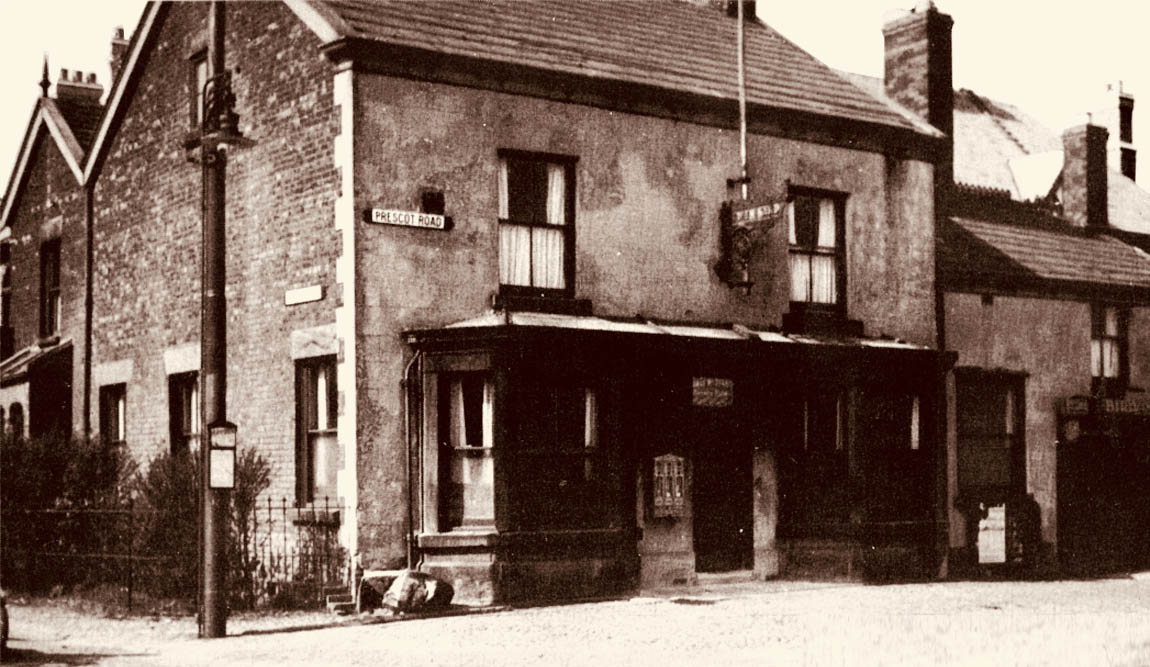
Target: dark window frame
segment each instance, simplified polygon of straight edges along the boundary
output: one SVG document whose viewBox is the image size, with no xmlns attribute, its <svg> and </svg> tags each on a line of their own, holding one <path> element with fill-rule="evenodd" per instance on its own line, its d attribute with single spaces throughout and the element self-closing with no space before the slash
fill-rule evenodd
<svg viewBox="0 0 1150 667">
<path fill-rule="evenodd" d="M 197 130 L 201 127 L 202 97 L 204 83 L 199 80 L 198 74 L 200 65 L 204 66 L 205 82 L 207 78 L 207 49 L 199 49 L 188 58 L 188 89 L 189 121 L 192 129 Z"/>
<path fill-rule="evenodd" d="M 126 384 L 122 383 L 103 385 L 99 389 L 100 438 L 106 450 L 124 446 L 126 442 Z M 121 430 L 121 421 L 124 425 Z"/>
<path fill-rule="evenodd" d="M 1027 377 L 1025 373 L 986 369 L 975 367 L 960 367 L 955 369 L 955 431 L 957 451 L 956 480 L 959 494 L 976 492 L 983 501 L 993 504 L 1004 502 L 1010 493 L 1024 491 L 1026 487 L 1026 383 Z M 986 441 L 1000 438 L 1008 448 L 1008 483 L 1003 487 L 988 487 L 975 485 L 964 480 L 962 458 L 970 449 L 966 443 L 972 440 Z M 1011 418 L 1011 432 L 1006 431 L 1004 418 L 1002 431 L 969 429 L 969 423 L 962 418 L 966 413 L 961 404 L 963 393 L 968 386 L 977 395 L 984 396 L 990 391 L 1001 392 L 1012 391 Z"/>
<path fill-rule="evenodd" d="M 0 359 L 5 359 L 15 353 L 11 314 L 12 286 L 12 244 L 8 241 L 0 242 Z"/>
<path fill-rule="evenodd" d="M 1118 365 L 1118 375 L 1114 377 L 1106 377 L 1104 368 L 1100 368 L 1102 375 L 1095 375 L 1091 368 L 1091 394 L 1108 398 L 1123 398 L 1128 388 L 1130 375 L 1129 358 L 1129 331 L 1130 309 L 1125 307 L 1102 303 L 1091 303 L 1091 348 L 1095 341 L 1116 341 L 1119 356 Z M 1116 310 L 1118 330 L 1117 335 L 1106 335 L 1105 330 L 1105 317 L 1108 310 Z M 1100 367 L 1104 363 L 1100 358 Z"/>
<path fill-rule="evenodd" d="M 48 338 L 60 334 L 60 329 L 62 325 L 62 308 L 61 239 L 57 237 L 43 242 L 40 247 L 40 334 L 42 338 Z"/>
<path fill-rule="evenodd" d="M 578 161 L 577 156 L 509 149 L 498 149 L 497 156 L 501 160 L 537 163 L 548 165 L 554 164 L 562 166 L 565 171 L 565 197 L 566 223 L 563 227 L 564 237 L 564 286 L 560 288 L 546 288 L 524 285 L 513 285 L 500 282 L 499 293 L 504 296 L 572 299 L 575 293 L 576 245 L 576 168 Z M 499 218 L 499 224 L 556 229 L 556 226 L 541 222 Z"/>
<path fill-rule="evenodd" d="M 168 375 L 169 407 L 169 436 L 170 450 L 173 455 L 187 455 L 191 452 L 195 443 L 197 447 L 202 428 L 200 424 L 199 375 L 197 371 L 183 372 Z"/>
<path fill-rule="evenodd" d="M 828 314 L 843 318 L 847 312 L 846 208 L 849 193 L 805 186 L 790 185 L 788 189 L 788 200 L 791 206 L 795 206 L 795 200 L 800 198 L 820 200 L 829 199 L 834 203 L 836 220 L 834 256 L 835 272 L 835 302 L 829 304 L 816 302 L 809 300 L 794 300 L 791 286 L 788 284 L 788 296 L 791 312 L 814 312 Z M 818 247 L 816 239 L 815 245 L 797 244 L 788 244 L 788 272 L 790 254 L 804 254 L 810 256 L 824 256 L 832 254 Z"/>
<path fill-rule="evenodd" d="M 296 446 L 295 450 L 296 472 L 296 505 L 301 507 L 316 502 L 318 488 L 314 485 L 316 469 L 314 442 L 319 439 L 338 435 L 338 406 L 337 359 L 334 354 L 295 360 L 295 404 Z M 326 428 L 319 428 L 319 408 L 317 386 L 319 373 L 325 373 L 327 379 L 325 383 L 327 405 Z"/>
</svg>

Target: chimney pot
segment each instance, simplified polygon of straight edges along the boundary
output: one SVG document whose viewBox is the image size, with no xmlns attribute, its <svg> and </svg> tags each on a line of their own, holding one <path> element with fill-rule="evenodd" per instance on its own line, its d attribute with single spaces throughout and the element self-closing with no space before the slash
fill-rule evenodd
<svg viewBox="0 0 1150 667">
<path fill-rule="evenodd" d="M 97 76 L 95 72 L 91 72 L 87 74 L 86 83 L 91 84 L 97 84 Z"/>
<path fill-rule="evenodd" d="M 123 40 L 125 38 L 124 33 L 124 28 L 121 26 L 116 26 L 113 39 L 119 40 Z"/>
<path fill-rule="evenodd" d="M 83 82 L 84 76 L 84 72 L 76 69 L 73 73 L 73 82 L 79 83 Z"/>
<path fill-rule="evenodd" d="M 61 68 L 59 77 L 58 81 L 69 81 L 69 70 L 65 68 Z"/>
</svg>

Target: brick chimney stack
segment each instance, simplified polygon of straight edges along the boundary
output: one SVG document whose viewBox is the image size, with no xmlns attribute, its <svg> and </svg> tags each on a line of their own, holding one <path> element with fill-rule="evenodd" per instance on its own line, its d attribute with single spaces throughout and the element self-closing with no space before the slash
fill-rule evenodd
<svg viewBox="0 0 1150 667">
<path fill-rule="evenodd" d="M 98 104 L 104 88 L 97 82 L 95 73 L 88 73 L 85 78 L 85 72 L 77 70 L 71 73 L 71 78 L 69 78 L 69 70 L 61 69 L 59 78 L 56 83 L 56 100 L 80 101 Z"/>
<path fill-rule="evenodd" d="M 1062 203 L 1064 216 L 1072 224 L 1079 227 L 1098 228 L 1108 228 L 1108 191 L 1107 150 L 1108 132 L 1105 128 L 1089 124 L 1069 128 L 1063 135 L 1064 161 L 1062 176 Z"/>
<path fill-rule="evenodd" d="M 111 41 L 111 49 L 109 61 L 113 85 L 118 78 L 128 51 L 129 41 L 125 39 L 123 27 L 118 26 L 115 30 L 114 35 Z"/>
<path fill-rule="evenodd" d="M 931 0 L 923 0 L 914 9 L 886 23 L 883 27 L 885 50 L 884 88 L 887 95 L 947 135 L 951 142 L 951 154 L 936 167 L 936 187 L 946 187 L 952 182 L 953 122 L 954 93 L 952 78 L 952 45 L 951 36 L 953 20 L 949 15 L 940 12 Z"/>
</svg>

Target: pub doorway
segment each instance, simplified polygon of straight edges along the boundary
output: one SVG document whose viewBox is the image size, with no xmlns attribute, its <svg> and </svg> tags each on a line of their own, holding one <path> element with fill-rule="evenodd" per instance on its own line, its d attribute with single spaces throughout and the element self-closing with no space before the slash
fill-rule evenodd
<svg viewBox="0 0 1150 667">
<path fill-rule="evenodd" d="M 752 451 L 749 440 L 740 433 L 733 408 L 693 407 L 689 428 L 694 448 L 694 473 L 692 499 L 694 508 L 693 536 L 697 573 L 749 570 L 753 567 L 753 547 Z"/>
</svg>

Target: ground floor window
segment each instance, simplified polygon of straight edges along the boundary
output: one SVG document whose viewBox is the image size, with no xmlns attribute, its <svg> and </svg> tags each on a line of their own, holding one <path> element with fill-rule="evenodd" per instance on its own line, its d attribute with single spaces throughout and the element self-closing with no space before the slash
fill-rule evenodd
<svg viewBox="0 0 1150 667">
<path fill-rule="evenodd" d="M 440 479 L 440 526 L 442 530 L 490 527 L 494 525 L 494 466 L 493 455 L 494 437 L 494 385 L 489 374 L 482 372 L 442 373 L 438 383 L 438 420 Z"/>
<path fill-rule="evenodd" d="M 198 373 L 194 372 L 169 375 L 169 415 L 170 445 L 172 454 L 186 454 L 198 447 L 200 430 L 200 409 Z"/>
<path fill-rule="evenodd" d="M 126 384 L 114 384 L 101 387 L 99 392 L 100 426 L 100 438 L 106 450 L 123 446 L 126 438 Z"/>
<path fill-rule="evenodd" d="M 336 473 L 338 466 L 338 434 L 337 430 L 338 406 L 335 356 L 325 356 L 296 362 L 296 423 L 297 427 L 296 462 L 297 504 L 304 504 L 327 498 L 336 498 Z"/>
<path fill-rule="evenodd" d="M 511 392 L 517 408 L 509 420 L 510 440 L 506 454 L 511 524 L 518 530 L 534 530 L 607 527 L 613 523 L 615 515 L 610 506 L 611 495 L 604 470 L 605 462 L 600 442 L 600 394 L 593 388 L 549 378 L 521 378 Z"/>
</svg>

